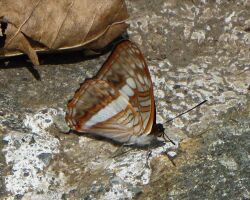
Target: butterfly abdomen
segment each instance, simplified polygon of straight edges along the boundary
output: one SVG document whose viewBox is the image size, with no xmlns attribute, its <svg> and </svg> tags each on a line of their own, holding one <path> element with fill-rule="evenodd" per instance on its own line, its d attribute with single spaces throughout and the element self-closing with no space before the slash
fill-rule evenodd
<svg viewBox="0 0 250 200">
<path fill-rule="evenodd" d="M 165 144 L 164 140 L 161 140 L 161 138 L 156 137 L 153 135 L 140 135 L 138 136 L 134 135 L 130 137 L 127 143 L 129 145 L 134 145 L 140 147 L 153 146 L 160 146 Z"/>
</svg>

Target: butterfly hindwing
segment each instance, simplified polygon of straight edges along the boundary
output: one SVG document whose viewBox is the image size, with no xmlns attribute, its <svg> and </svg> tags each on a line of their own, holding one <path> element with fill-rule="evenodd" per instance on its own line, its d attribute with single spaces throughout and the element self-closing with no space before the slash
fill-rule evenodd
<svg viewBox="0 0 250 200">
<path fill-rule="evenodd" d="M 81 132 L 91 133 L 103 136 L 109 138 L 113 139 L 120 142 L 126 142 L 131 135 L 138 134 L 141 127 L 138 127 L 139 121 L 139 116 L 134 110 L 127 98 L 122 95 L 119 91 L 114 88 L 105 81 L 101 80 L 89 80 L 84 82 L 84 83 L 81 87 L 76 93 L 73 99 L 69 102 L 68 107 L 68 111 L 66 117 L 66 119 L 74 130 Z"/>
</svg>

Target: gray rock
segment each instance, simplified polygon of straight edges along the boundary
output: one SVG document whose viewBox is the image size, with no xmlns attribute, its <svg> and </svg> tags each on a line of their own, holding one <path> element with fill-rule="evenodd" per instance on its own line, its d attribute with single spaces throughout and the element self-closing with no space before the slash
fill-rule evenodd
<svg viewBox="0 0 250 200">
<path fill-rule="evenodd" d="M 135 41 L 144 53 L 148 63 L 154 84 L 158 123 L 163 123 L 170 138 L 175 141 L 176 145 L 168 144 L 161 148 L 152 149 L 151 156 L 144 150 L 132 149 L 125 154 L 112 158 L 119 147 L 102 140 L 79 135 L 62 133 L 68 130 L 63 118 L 67 103 L 85 79 L 94 76 L 108 55 L 86 61 L 80 51 L 75 54 L 41 56 L 41 65 L 35 73 L 23 56 L 0 62 L 0 129 L 2 156 L 0 156 L 0 171 L 2 179 L 0 181 L 0 198 L 41 199 L 131 199 L 136 197 L 140 199 L 250 199 L 249 164 L 249 112 L 250 54 L 249 50 L 250 42 L 250 5 L 249 0 L 233 1 L 220 0 L 214 1 L 142 0 L 138 1 L 126 0 L 131 17 L 129 32 L 131 40 Z M 164 123 L 169 119 L 196 105 L 204 99 L 209 100 L 206 104 L 169 123 Z M 176 164 L 175 168 L 166 154 L 171 155 L 171 151 L 176 153 L 171 160 Z M 37 81 L 30 71 L 37 75 L 39 71 L 41 80 Z"/>
<path fill-rule="evenodd" d="M 42 153 L 38 155 L 38 158 L 43 161 L 46 166 L 49 164 L 52 158 L 52 154 L 50 153 Z"/>
</svg>

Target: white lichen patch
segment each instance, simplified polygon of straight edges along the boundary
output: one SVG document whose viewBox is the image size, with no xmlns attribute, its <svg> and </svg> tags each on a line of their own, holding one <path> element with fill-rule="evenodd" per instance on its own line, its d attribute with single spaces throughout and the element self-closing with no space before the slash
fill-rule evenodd
<svg viewBox="0 0 250 200">
<path fill-rule="evenodd" d="M 134 195 L 133 194 L 132 192 L 127 189 L 129 188 L 124 187 L 124 184 L 123 186 L 122 181 L 120 181 L 121 183 L 112 184 L 112 186 L 110 190 L 103 195 L 100 199 L 103 200 L 120 199 L 132 199 Z"/>
<path fill-rule="evenodd" d="M 46 133 L 46 128 L 47 128 L 53 124 L 53 116 L 56 116 L 57 114 L 57 110 L 53 109 L 48 109 L 46 110 L 42 110 L 37 113 L 33 115 L 26 115 L 26 117 L 23 122 L 26 127 L 31 129 L 31 132 L 34 133 L 41 134 Z"/>
<path fill-rule="evenodd" d="M 107 169 L 112 173 L 114 173 L 119 179 L 123 180 L 125 184 L 130 184 L 135 187 L 145 185 L 149 183 L 152 171 L 150 167 L 150 161 L 154 158 L 162 154 L 162 153 L 166 153 L 171 150 L 171 155 L 173 155 L 174 149 L 178 148 L 178 142 L 174 140 L 175 144 L 174 146 L 171 142 L 165 144 L 164 146 L 153 149 L 149 151 L 142 150 L 140 151 L 130 152 L 127 154 L 123 156 L 121 156 L 110 164 Z M 112 197 L 113 194 L 109 192 L 107 196 Z M 129 196 L 124 197 L 129 199 Z M 117 191 L 114 187 L 114 191 L 116 191 L 117 193 Z M 119 194 L 115 194 L 118 195 L 119 197 Z M 126 189 L 126 187 L 123 188 Z"/>
<path fill-rule="evenodd" d="M 53 122 L 53 117 L 57 115 L 61 110 L 58 111 L 54 109 L 45 109 L 41 110 L 34 114 L 27 114 L 23 122 L 24 126 L 31 130 L 30 131 L 24 132 L 13 132 L 15 131 L 8 132 L 4 139 L 7 144 L 2 151 L 5 153 L 5 159 L 8 166 L 11 166 L 11 173 L 5 177 L 5 182 L 6 190 L 10 192 L 15 195 L 22 195 L 29 191 L 34 190 L 38 192 L 48 192 L 51 184 L 62 184 L 63 182 L 60 178 L 56 178 L 53 172 L 43 173 L 44 168 L 48 166 L 51 160 L 59 151 L 59 142 L 56 138 L 49 134 L 46 130 Z"/>
<path fill-rule="evenodd" d="M 185 126 L 183 122 L 181 122 L 183 121 L 177 118 L 178 119 L 174 120 L 173 125 L 178 128 L 183 128 Z"/>
<path fill-rule="evenodd" d="M 235 16 L 235 12 L 232 12 L 230 15 L 225 18 L 225 23 L 227 23 L 231 22 L 233 16 Z"/>
<path fill-rule="evenodd" d="M 191 33 L 194 23 L 188 23 L 184 25 L 184 32 L 183 30 L 184 37 L 186 40 L 189 39 L 189 38 L 191 34 Z"/>
<path fill-rule="evenodd" d="M 233 158 L 228 157 L 226 156 L 222 156 L 224 157 L 220 158 L 219 162 L 229 170 L 234 171 L 236 171 L 238 169 L 238 165 Z"/>
<path fill-rule="evenodd" d="M 159 98 L 164 98 L 165 96 L 165 92 L 162 90 L 156 90 L 153 92 L 155 93 L 153 94 Z"/>
<path fill-rule="evenodd" d="M 191 36 L 191 39 L 196 40 L 197 40 L 198 44 L 199 44 L 203 43 L 206 37 L 205 35 L 205 31 L 203 30 L 196 30 L 198 31 L 194 31 Z"/>
<path fill-rule="evenodd" d="M 155 61 L 159 68 L 161 68 L 162 71 L 167 71 L 174 66 L 172 64 L 166 57 L 164 60 L 160 61 L 159 62 Z M 156 66 L 150 66 L 149 68 L 152 70 L 151 68 L 158 67 Z"/>
</svg>

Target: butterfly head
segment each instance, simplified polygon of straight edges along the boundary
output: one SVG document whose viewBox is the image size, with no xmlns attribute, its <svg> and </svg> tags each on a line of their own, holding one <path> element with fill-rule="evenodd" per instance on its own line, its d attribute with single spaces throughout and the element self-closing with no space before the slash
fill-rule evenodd
<svg viewBox="0 0 250 200">
<path fill-rule="evenodd" d="M 154 126 L 153 124 L 152 130 L 152 134 L 156 136 L 160 137 L 164 134 L 164 130 L 165 130 L 162 124 L 155 124 Z"/>
</svg>

